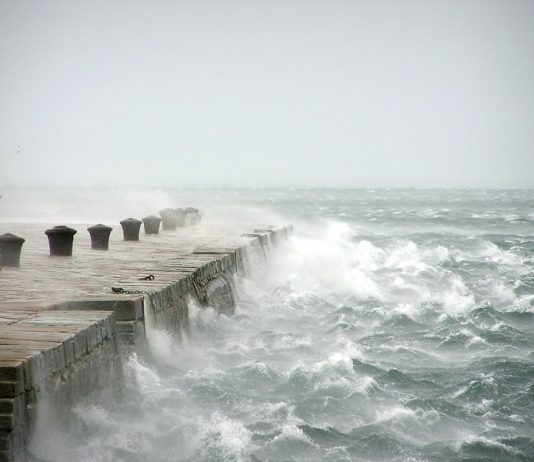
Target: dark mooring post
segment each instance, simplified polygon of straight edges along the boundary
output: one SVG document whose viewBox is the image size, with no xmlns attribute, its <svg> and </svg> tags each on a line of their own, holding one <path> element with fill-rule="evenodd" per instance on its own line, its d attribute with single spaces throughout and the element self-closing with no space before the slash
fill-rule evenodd
<svg viewBox="0 0 534 462">
<path fill-rule="evenodd" d="M 196 208 L 192 207 L 189 207 L 185 208 L 186 217 L 191 225 L 198 225 L 200 222 L 201 215 L 199 210 Z"/>
<path fill-rule="evenodd" d="M 50 256 L 72 256 L 73 240 L 74 236 L 77 232 L 76 230 L 63 225 L 52 227 L 44 232 L 48 236 L 50 252 Z"/>
<path fill-rule="evenodd" d="M 142 221 L 137 219 L 131 218 L 120 221 L 123 230 L 124 240 L 131 241 L 139 241 L 139 234 L 140 228 Z"/>
<path fill-rule="evenodd" d="M 177 217 L 174 210 L 170 208 L 162 209 L 159 213 L 162 219 L 162 229 L 166 231 L 173 230 L 175 230 L 178 224 L 177 223 Z"/>
<path fill-rule="evenodd" d="M 99 250 L 108 250 L 110 234 L 111 234 L 112 228 L 108 226 L 102 224 L 98 224 L 87 228 L 91 238 L 91 245 L 92 249 Z"/>
<path fill-rule="evenodd" d="M 159 234 L 159 232 L 160 224 L 162 220 L 158 217 L 154 215 L 150 215 L 142 219 L 144 226 L 145 234 Z"/>
<path fill-rule="evenodd" d="M 0 266 L 11 266 L 16 267 L 20 266 L 20 257 L 23 244 L 26 240 L 10 233 L 6 233 L 0 236 Z"/>
<path fill-rule="evenodd" d="M 175 208 L 174 210 L 176 217 L 177 222 L 177 226 L 182 227 L 184 227 L 186 224 L 185 220 L 186 216 L 186 214 L 185 209 L 179 208 Z"/>
</svg>

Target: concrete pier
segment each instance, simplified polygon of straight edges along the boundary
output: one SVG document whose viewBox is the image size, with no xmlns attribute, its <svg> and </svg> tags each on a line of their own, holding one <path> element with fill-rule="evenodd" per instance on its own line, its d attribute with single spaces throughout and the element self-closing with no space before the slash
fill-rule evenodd
<svg viewBox="0 0 534 462">
<path fill-rule="evenodd" d="M 196 227 L 178 228 L 174 231 L 142 236 L 140 241 L 124 241 L 119 225 L 113 229 L 107 253 L 93 250 L 85 225 L 68 225 L 79 230 L 74 245 L 72 257 L 50 257 L 44 231 L 50 225 L 2 224 L 1 229 L 24 237 L 26 241 L 19 268 L 3 268 L 0 274 L 0 461 L 24 460 L 24 452 L 44 399 L 58 410 L 69 408 L 84 400 L 91 399 L 122 376 L 120 359 L 126 352 L 143 349 L 146 342 L 146 322 L 149 318 L 152 326 L 178 334 L 188 326 L 188 300 L 193 297 L 201 306 L 212 306 L 221 312 L 231 313 L 236 305 L 232 287 L 234 275 L 246 273 L 250 257 L 264 258 L 270 247 L 289 236 L 291 228 L 253 227 L 247 230 L 229 227 L 214 228 Z"/>
</svg>

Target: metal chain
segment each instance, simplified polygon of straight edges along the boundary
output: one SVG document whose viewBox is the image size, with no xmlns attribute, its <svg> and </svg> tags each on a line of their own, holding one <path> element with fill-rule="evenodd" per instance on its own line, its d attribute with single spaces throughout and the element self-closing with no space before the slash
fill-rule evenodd
<svg viewBox="0 0 534 462">
<path fill-rule="evenodd" d="M 139 290 L 135 290 L 125 289 L 121 287 L 111 287 L 112 292 L 120 294 L 143 294 L 146 292 Z M 155 275 L 150 274 L 149 275 L 139 278 L 139 280 L 151 281 L 155 279 Z"/>
<path fill-rule="evenodd" d="M 116 293 L 125 294 L 142 294 L 145 292 L 138 290 L 133 290 L 125 289 L 121 287 L 111 287 L 112 292 Z"/>
</svg>

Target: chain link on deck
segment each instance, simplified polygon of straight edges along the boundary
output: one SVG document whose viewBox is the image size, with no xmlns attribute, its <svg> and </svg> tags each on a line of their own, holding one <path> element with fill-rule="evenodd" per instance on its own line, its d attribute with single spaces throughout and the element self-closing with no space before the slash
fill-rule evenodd
<svg viewBox="0 0 534 462">
<path fill-rule="evenodd" d="M 143 294 L 146 292 L 139 290 L 137 290 L 125 289 L 121 287 L 111 287 L 112 292 L 119 294 Z M 141 280 L 150 281 L 155 280 L 155 276 L 152 274 L 147 275 L 147 276 L 139 278 L 139 280 Z"/>
<path fill-rule="evenodd" d="M 120 294 L 144 294 L 144 292 L 139 290 L 133 290 L 125 289 L 121 287 L 111 287 L 112 292 Z"/>
</svg>

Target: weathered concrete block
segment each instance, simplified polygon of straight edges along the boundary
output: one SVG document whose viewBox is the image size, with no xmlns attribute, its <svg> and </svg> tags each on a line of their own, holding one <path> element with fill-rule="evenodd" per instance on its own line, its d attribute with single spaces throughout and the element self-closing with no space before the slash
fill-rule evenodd
<svg viewBox="0 0 534 462">
<path fill-rule="evenodd" d="M 102 332 L 102 324 L 103 323 L 99 322 L 95 324 L 96 339 L 96 343 L 97 345 L 101 343 L 102 343 L 103 339 Z"/>
<path fill-rule="evenodd" d="M 75 342 L 74 338 L 69 338 L 69 339 L 65 341 L 64 345 L 65 357 L 65 366 L 68 366 L 74 362 L 75 358 Z"/>
<path fill-rule="evenodd" d="M 14 426 L 14 424 L 13 415 L 6 415 L 0 414 L 0 431 L 9 431 L 13 430 Z"/>
<path fill-rule="evenodd" d="M 1 381 L 0 384 L 0 398 L 12 398 L 16 396 L 21 392 L 20 387 L 18 382 L 11 382 Z"/>
<path fill-rule="evenodd" d="M 143 299 L 138 299 L 136 300 L 121 300 L 117 302 L 114 310 L 117 321 L 121 321 L 141 319 L 143 316 Z"/>
<path fill-rule="evenodd" d="M 135 321 L 116 321 L 116 330 L 117 334 L 121 335 L 126 334 L 135 334 Z"/>
<path fill-rule="evenodd" d="M 5 454 L 4 457 L 7 457 L 7 451 L 11 451 L 13 446 L 12 437 L 12 432 L 10 431 L 2 431 L 1 433 L 0 431 L 0 460 L 2 460 L 2 454 Z M 9 460 L 7 459 L 3 459 L 4 460 Z"/>
<path fill-rule="evenodd" d="M 97 326 L 95 325 L 90 325 L 87 330 L 86 328 L 87 336 L 87 353 L 89 353 L 96 347 L 97 343 Z"/>
<path fill-rule="evenodd" d="M 14 382 L 22 381 L 24 378 L 23 362 L 19 361 L 2 361 L 0 364 L 0 381 L 16 381 Z"/>
<path fill-rule="evenodd" d="M 54 359 L 54 372 L 62 371 L 65 367 L 65 359 L 64 344 L 62 343 L 53 349 Z"/>
<path fill-rule="evenodd" d="M 214 307 L 218 312 L 229 314 L 234 312 L 235 306 L 235 298 L 233 288 L 229 278 L 221 274 L 219 277 L 208 282 L 206 290 L 206 301 L 208 305 Z"/>
<path fill-rule="evenodd" d="M 0 414 L 12 414 L 14 411 L 14 399 L 12 398 L 1 398 L 0 401 Z"/>
<path fill-rule="evenodd" d="M 86 354 L 87 350 L 87 343 L 85 335 L 81 332 L 75 337 L 75 338 L 73 342 L 74 352 L 74 358 L 75 360 L 79 360 Z"/>
</svg>

